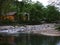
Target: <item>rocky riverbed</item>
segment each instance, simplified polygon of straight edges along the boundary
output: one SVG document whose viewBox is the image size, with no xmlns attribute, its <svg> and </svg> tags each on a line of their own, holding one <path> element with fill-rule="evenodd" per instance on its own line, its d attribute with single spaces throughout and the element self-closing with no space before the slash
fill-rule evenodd
<svg viewBox="0 0 60 45">
<path fill-rule="evenodd" d="M 55 29 L 55 25 L 57 24 L 42 24 L 40 25 L 30 25 L 18 26 L 0 26 L 0 33 L 4 33 L 13 34 L 24 33 L 28 33 L 39 34 L 52 36 L 60 36 L 60 32 L 56 30 Z"/>
</svg>

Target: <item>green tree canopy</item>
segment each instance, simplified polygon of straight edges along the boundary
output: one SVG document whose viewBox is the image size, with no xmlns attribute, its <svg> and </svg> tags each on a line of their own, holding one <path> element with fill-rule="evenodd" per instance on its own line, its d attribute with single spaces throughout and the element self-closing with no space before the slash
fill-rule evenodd
<svg viewBox="0 0 60 45">
<path fill-rule="evenodd" d="M 3 15 L 8 12 L 14 10 L 15 10 L 16 6 L 12 5 L 15 0 L 0 0 L 0 14 Z"/>
<path fill-rule="evenodd" d="M 59 20 L 60 13 L 55 6 L 52 6 L 48 5 L 46 9 L 46 17 L 49 22 L 50 22 L 54 21 Z"/>
</svg>

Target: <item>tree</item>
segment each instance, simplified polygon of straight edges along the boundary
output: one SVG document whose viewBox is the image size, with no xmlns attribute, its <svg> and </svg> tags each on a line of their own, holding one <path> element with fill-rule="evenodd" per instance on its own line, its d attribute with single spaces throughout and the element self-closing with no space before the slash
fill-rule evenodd
<svg viewBox="0 0 60 45">
<path fill-rule="evenodd" d="M 14 1 L 16 0 L 0 0 L 0 16 L 4 15 L 2 16 L 7 15 L 5 14 L 12 11 L 16 11 L 16 7 L 18 6 L 14 5 Z M 12 23 L 11 21 L 7 20 L 0 20 L 0 24 L 3 24 L 1 23 L 5 24 Z"/>
<path fill-rule="evenodd" d="M 11 10 L 12 10 L 13 6 L 15 8 L 13 5 L 12 7 L 12 3 L 16 0 L 0 0 L 0 14 L 3 15 L 10 11 Z"/>
<path fill-rule="evenodd" d="M 59 20 L 60 20 L 60 13 L 55 6 L 48 5 L 47 8 L 46 13 L 46 17 L 48 22 L 53 22 Z"/>
<path fill-rule="evenodd" d="M 30 20 L 33 22 L 31 23 L 35 22 L 35 24 L 40 23 L 41 23 L 41 21 L 43 18 L 43 14 L 44 14 L 43 10 L 44 6 L 39 2 L 37 2 L 33 4 L 31 9 L 30 12 Z"/>
<path fill-rule="evenodd" d="M 33 4 L 23 1 L 18 2 L 20 1 L 16 1 L 17 7 L 17 15 L 16 15 L 18 23 L 19 22 L 23 22 L 23 20 L 22 19 L 24 14 L 25 13 L 29 13 L 30 15 L 30 11 L 32 7 L 30 6 Z M 22 17 L 22 18 L 21 18 L 21 17 Z"/>
</svg>

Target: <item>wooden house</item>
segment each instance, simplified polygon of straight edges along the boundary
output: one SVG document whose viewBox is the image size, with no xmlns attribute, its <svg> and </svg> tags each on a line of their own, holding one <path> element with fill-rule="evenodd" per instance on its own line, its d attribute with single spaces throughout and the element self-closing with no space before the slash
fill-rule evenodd
<svg viewBox="0 0 60 45">
<path fill-rule="evenodd" d="M 6 13 L 6 15 L 2 15 L 0 18 L 0 20 L 7 20 L 5 19 L 12 21 L 16 20 L 15 19 L 16 12 L 10 12 Z"/>
</svg>

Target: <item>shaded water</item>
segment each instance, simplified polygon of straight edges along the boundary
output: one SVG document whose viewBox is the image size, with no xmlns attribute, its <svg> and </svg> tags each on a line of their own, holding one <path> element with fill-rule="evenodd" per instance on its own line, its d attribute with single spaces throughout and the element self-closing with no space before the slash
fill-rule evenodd
<svg viewBox="0 0 60 45">
<path fill-rule="evenodd" d="M 53 37 L 40 35 L 32 34 L 20 34 L 19 36 L 15 36 L 15 39 L 13 43 L 15 44 L 9 44 L 7 40 L 6 39 L 5 44 L 3 44 L 4 42 L 1 43 L 0 41 L 0 45 L 60 45 L 60 37 Z M 3 37 L 7 39 L 9 37 L 7 36 L 5 37 Z"/>
<path fill-rule="evenodd" d="M 16 37 L 16 41 L 17 45 L 60 45 L 60 37 L 53 37 L 40 35 L 31 35 L 33 34 L 27 35 L 28 34 L 24 35 L 26 34 L 22 35 L 24 34 L 20 35 L 19 37 Z"/>
</svg>

